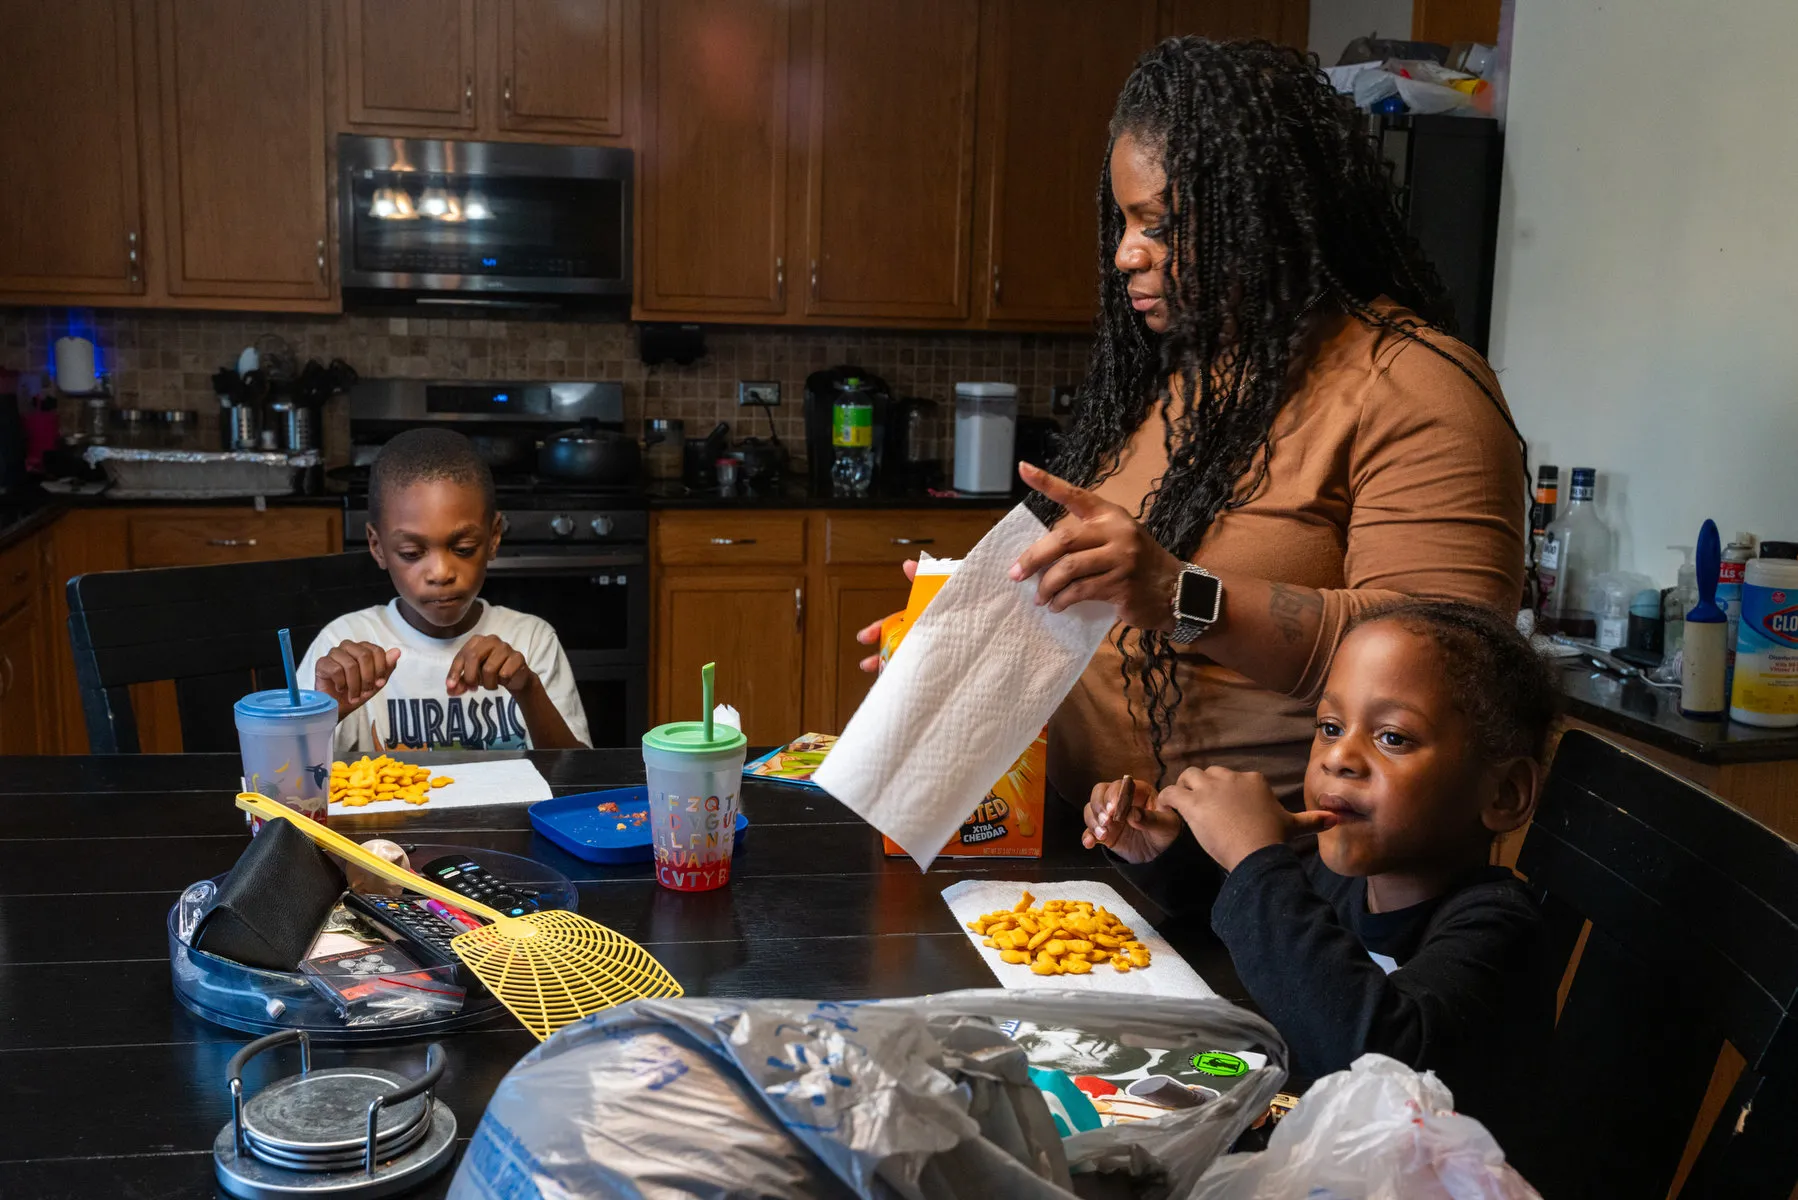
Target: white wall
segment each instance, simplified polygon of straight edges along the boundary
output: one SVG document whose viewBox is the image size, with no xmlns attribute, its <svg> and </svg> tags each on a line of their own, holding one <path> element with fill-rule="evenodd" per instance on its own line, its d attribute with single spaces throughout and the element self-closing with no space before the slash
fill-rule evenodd
<svg viewBox="0 0 1798 1200">
<path fill-rule="evenodd" d="M 1516 5 L 1491 357 L 1535 462 L 1560 464 L 1563 490 L 1573 464 L 1598 467 L 1601 510 L 1619 537 L 1619 564 L 1670 584 L 1679 558 L 1663 546 L 1692 542 L 1704 517 L 1715 517 L 1725 540 L 1739 528 L 1767 537 L 1798 538 L 1798 174 L 1798 122 L 1789 81 L 1791 48 L 1798 43 L 1798 5 L 1789 0 L 1520 0 Z"/>
<path fill-rule="evenodd" d="M 1311 0 L 1308 33 L 1308 49 L 1319 56 L 1324 66 L 1335 65 L 1342 50 L 1353 38 L 1376 34 L 1381 37 L 1401 40 L 1410 38 L 1413 0 Z"/>
</svg>

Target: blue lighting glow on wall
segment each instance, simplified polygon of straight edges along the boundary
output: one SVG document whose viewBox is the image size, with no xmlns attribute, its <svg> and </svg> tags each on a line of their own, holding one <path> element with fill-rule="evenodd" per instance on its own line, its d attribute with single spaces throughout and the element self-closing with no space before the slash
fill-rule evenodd
<svg viewBox="0 0 1798 1200">
<path fill-rule="evenodd" d="M 65 309 L 64 323 L 66 328 L 57 336 L 80 337 L 85 338 L 95 345 L 94 362 L 96 377 L 105 373 L 104 356 L 105 352 L 99 341 L 93 310 L 84 308 Z M 53 341 L 49 351 L 49 359 L 46 369 L 47 376 L 53 380 L 55 376 L 55 356 Z"/>
</svg>

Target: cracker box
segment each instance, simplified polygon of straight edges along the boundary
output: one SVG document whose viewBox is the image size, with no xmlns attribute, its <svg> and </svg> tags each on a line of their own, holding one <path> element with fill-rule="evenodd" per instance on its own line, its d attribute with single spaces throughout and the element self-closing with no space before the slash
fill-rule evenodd
<svg viewBox="0 0 1798 1200">
<path fill-rule="evenodd" d="M 989 789 L 986 796 L 941 852 L 942 857 L 1042 857 L 1046 780 L 1046 729 Z M 887 619 L 882 625 L 880 651 L 883 666 L 902 640 L 907 630 L 953 572 L 958 560 L 925 558 L 920 561 L 905 611 Z M 906 852 L 889 838 L 882 838 L 887 856 L 906 856 Z"/>
</svg>

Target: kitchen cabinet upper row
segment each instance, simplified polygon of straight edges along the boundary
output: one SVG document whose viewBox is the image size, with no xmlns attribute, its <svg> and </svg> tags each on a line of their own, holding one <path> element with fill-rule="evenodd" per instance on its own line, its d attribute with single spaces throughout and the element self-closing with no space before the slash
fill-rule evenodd
<svg viewBox="0 0 1798 1200">
<path fill-rule="evenodd" d="M 1096 293 L 1096 188 L 1112 103 L 1136 56 L 1159 36 L 1180 31 L 1304 42 L 1304 0 L 59 0 L 0 0 L 0 37 L 9 48 L 11 102 L 0 110 L 0 166 L 14 183 L 0 203 L 0 302 L 334 312 L 340 305 L 335 265 L 332 132 L 624 144 L 639 150 L 635 315 L 647 319 L 946 328 L 1086 328 Z"/>
</svg>

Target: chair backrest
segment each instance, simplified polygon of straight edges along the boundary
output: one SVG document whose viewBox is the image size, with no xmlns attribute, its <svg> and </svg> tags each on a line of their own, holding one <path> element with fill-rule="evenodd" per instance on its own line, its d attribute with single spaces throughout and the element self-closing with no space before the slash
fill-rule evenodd
<svg viewBox="0 0 1798 1200">
<path fill-rule="evenodd" d="M 1798 848 L 1702 789 L 1600 738 L 1575 730 L 1561 741 L 1538 813 L 1519 853 L 1518 869 L 1541 897 L 1558 978 L 1585 934 L 1544 1064 L 1553 1083 L 1545 1088 L 1532 1145 L 1514 1159 L 1545 1197 L 1667 1197 L 1726 1040 L 1747 1062 L 1682 1187 L 1680 1197 L 1788 1196 L 1798 1176 Z"/>
<path fill-rule="evenodd" d="M 285 685 L 276 630 L 291 627 L 296 655 L 301 653 L 324 625 L 343 613 L 392 599 L 391 581 L 366 552 L 238 564 L 109 572 L 77 576 L 68 581 L 69 628 L 91 749 L 96 753 L 135 753 L 141 749 L 128 689 L 134 683 L 174 680 L 185 751 L 231 751 L 237 746 L 232 705 L 249 691 Z"/>
</svg>

